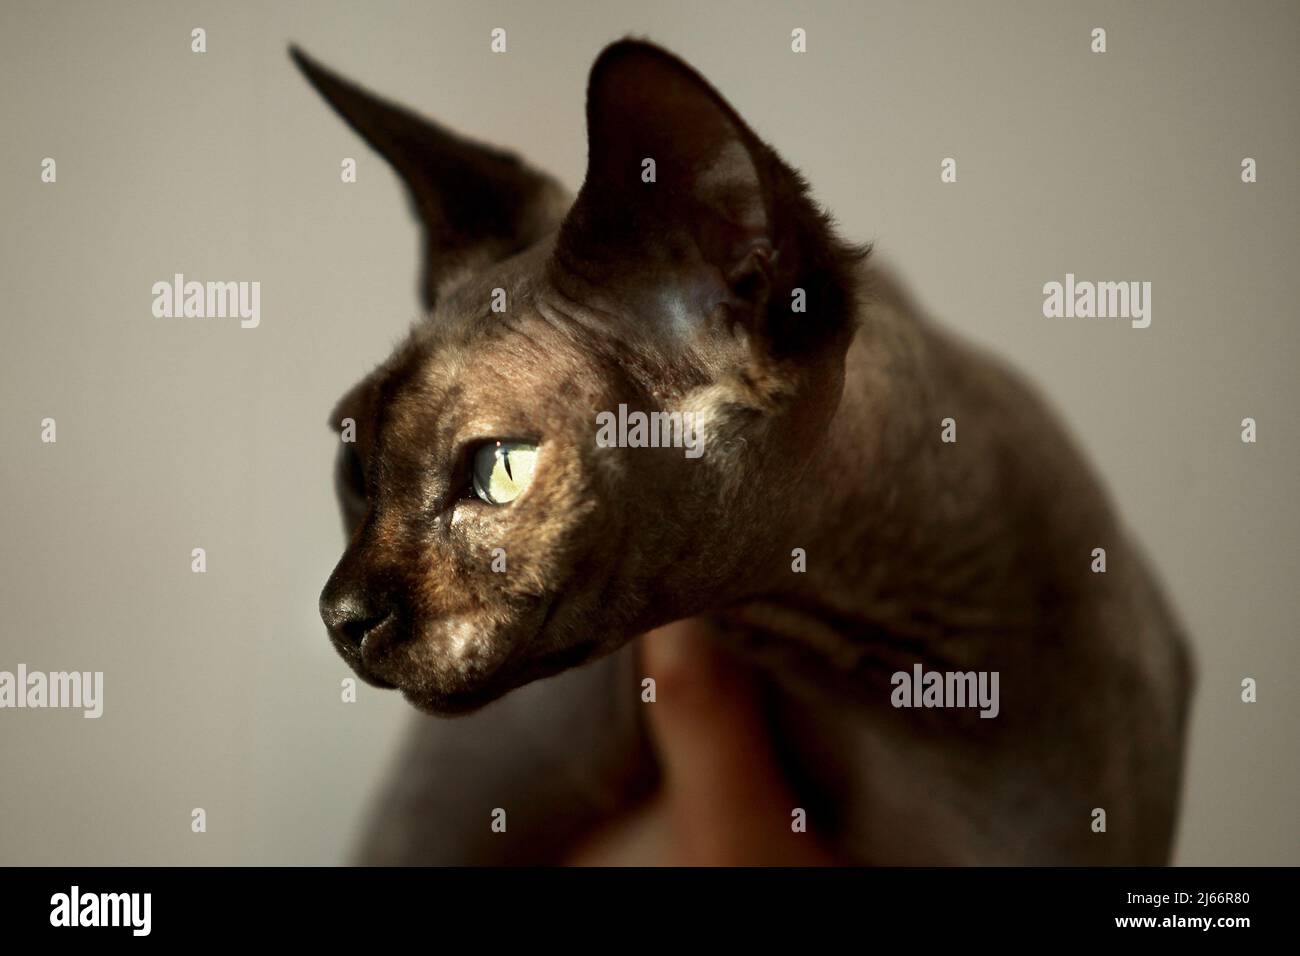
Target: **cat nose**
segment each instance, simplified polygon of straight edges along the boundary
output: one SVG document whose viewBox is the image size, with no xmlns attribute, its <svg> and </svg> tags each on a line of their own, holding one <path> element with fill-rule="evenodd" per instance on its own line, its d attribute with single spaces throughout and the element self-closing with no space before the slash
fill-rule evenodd
<svg viewBox="0 0 1300 956">
<path fill-rule="evenodd" d="M 387 609 L 377 612 L 371 612 L 361 603 L 349 598 L 321 604 L 321 615 L 331 636 L 350 647 L 359 648 L 367 635 L 376 630 L 392 616 L 392 612 Z"/>
<path fill-rule="evenodd" d="M 327 584 L 320 598 L 319 608 L 322 619 L 331 635 L 337 642 L 352 648 L 359 648 L 366 636 L 387 622 L 395 614 L 392 605 L 383 594 L 370 587 L 343 579 L 336 573 Z"/>
</svg>

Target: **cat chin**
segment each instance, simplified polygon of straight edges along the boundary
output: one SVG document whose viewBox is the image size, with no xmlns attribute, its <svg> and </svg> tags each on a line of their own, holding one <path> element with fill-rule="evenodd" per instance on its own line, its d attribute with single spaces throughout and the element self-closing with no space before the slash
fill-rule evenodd
<svg viewBox="0 0 1300 956">
<path fill-rule="evenodd" d="M 478 687 L 450 692 L 438 692 L 421 683 L 403 685 L 400 681 L 397 686 L 406 700 L 420 711 L 437 716 L 454 716 L 472 713 L 513 690 L 537 680 L 552 676 L 587 662 L 600 654 L 602 648 L 598 642 L 592 642 L 528 658 L 522 658 L 488 676 Z"/>
<path fill-rule="evenodd" d="M 401 690 L 403 697 L 415 708 L 429 715 L 443 717 L 451 717 L 465 715 L 475 712 L 503 695 L 514 687 L 509 687 L 504 689 L 495 688 L 469 692 L 462 692 L 446 695 L 430 695 L 425 691 Z"/>
<path fill-rule="evenodd" d="M 448 693 L 432 691 L 427 686 L 397 686 L 405 700 L 420 711 L 435 716 L 448 717 L 470 714 L 493 702 L 512 690 L 530 682 L 533 678 L 528 676 L 513 678 L 506 675 L 494 675 L 492 679 L 485 681 L 482 686 Z"/>
<path fill-rule="evenodd" d="M 492 630 L 484 619 L 461 615 L 443 617 L 425 629 L 382 625 L 367 634 L 359 647 L 336 639 L 335 646 L 360 679 L 376 687 L 399 690 L 408 702 L 423 712 L 444 716 L 466 714 L 478 710 L 516 688 L 578 666 L 614 648 L 607 641 L 591 640 L 568 646 L 554 647 L 555 619 L 565 617 L 563 602 L 548 597 L 534 609 L 532 622 L 519 621 L 507 630 Z"/>
</svg>

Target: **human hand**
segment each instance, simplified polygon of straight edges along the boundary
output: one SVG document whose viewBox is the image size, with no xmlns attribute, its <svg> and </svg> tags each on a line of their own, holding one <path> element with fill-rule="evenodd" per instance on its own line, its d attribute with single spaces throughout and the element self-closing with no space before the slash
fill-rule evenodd
<svg viewBox="0 0 1300 956">
<path fill-rule="evenodd" d="M 643 673 L 656 681 L 656 701 L 648 704 L 648 730 L 662 770 L 661 788 L 643 805 L 597 830 L 566 861 L 578 865 L 824 865 L 835 861 L 813 833 L 792 830 L 792 812 L 799 804 L 783 776 L 769 744 L 755 685 L 747 666 L 718 645 L 705 622 L 689 618 L 639 637 Z"/>
</svg>

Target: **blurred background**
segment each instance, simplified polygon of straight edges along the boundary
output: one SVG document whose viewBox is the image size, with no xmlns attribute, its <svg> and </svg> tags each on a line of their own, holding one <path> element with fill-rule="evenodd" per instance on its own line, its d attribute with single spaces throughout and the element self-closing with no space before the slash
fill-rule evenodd
<svg viewBox="0 0 1300 956">
<path fill-rule="evenodd" d="M 470 135 L 510 146 L 576 189 L 584 171 L 583 95 L 587 70 L 604 43 L 630 33 L 656 40 L 693 63 L 810 182 L 852 240 L 873 240 L 933 315 L 1028 370 L 1079 436 L 1165 581 L 1194 641 L 1199 673 L 1176 863 L 1297 864 L 1297 622 L 1300 618 L 1296 359 L 1300 357 L 1293 264 L 1300 232 L 1299 6 L 1292 2 L 394 3 L 89 3 L 7 0 L 0 9 L 0 274 L 4 343 L 0 351 L 0 669 L 103 670 L 105 716 L 88 721 L 77 711 L 0 710 L 0 862 L 11 864 L 341 863 L 413 712 L 398 696 L 363 687 L 354 705 L 339 700 L 346 667 L 328 644 L 315 601 L 344 544 L 330 486 L 335 442 L 325 418 L 341 393 L 384 357 L 417 314 L 417 230 L 397 179 L 307 86 L 284 53 L 290 41 L 363 84 Z M 236 320 L 154 319 L 150 287 L 179 271 L 194 279 L 261 281 L 261 327 L 243 331 Z M 1152 281 L 1153 324 L 1042 318 L 1042 285 L 1069 272 L 1083 279 Z M 1240 681 L 1259 679 L 1259 703 L 1240 703 Z M 1240 420 L 1257 419 L 1259 443 L 1242 445 Z M 942 158 L 957 159 L 958 183 L 939 183 Z M 507 29 L 508 53 L 489 52 L 492 28 Z M 358 182 L 340 183 L 342 158 L 358 159 Z M 192 807 L 207 810 L 208 833 L 190 833 Z M 1257 159 L 1259 182 L 1241 183 L 1242 158 Z M 42 418 L 57 419 L 57 444 L 40 442 Z M 190 572 L 193 547 L 207 549 L 207 574 Z M 1095 26 L 1108 30 L 1106 54 L 1089 52 Z M 790 53 L 793 28 L 807 30 L 808 53 Z M 40 182 L 43 158 L 57 160 L 57 184 Z M 207 53 L 191 53 L 193 28 L 206 29 Z"/>
</svg>

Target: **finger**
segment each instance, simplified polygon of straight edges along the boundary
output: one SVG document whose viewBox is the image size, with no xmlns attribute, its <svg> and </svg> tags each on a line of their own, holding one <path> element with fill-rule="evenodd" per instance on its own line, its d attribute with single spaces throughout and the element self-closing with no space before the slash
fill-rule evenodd
<svg viewBox="0 0 1300 956">
<path fill-rule="evenodd" d="M 769 744 L 757 688 L 745 664 L 720 647 L 706 623 L 695 619 L 675 623 L 648 634 L 642 639 L 642 658 L 646 674 L 656 680 L 656 700 L 648 712 L 651 737 L 663 767 L 669 805 L 685 862 L 734 863 L 777 862 L 792 863 L 811 862 L 812 839 L 790 830 L 791 812 L 796 804 Z"/>
</svg>

